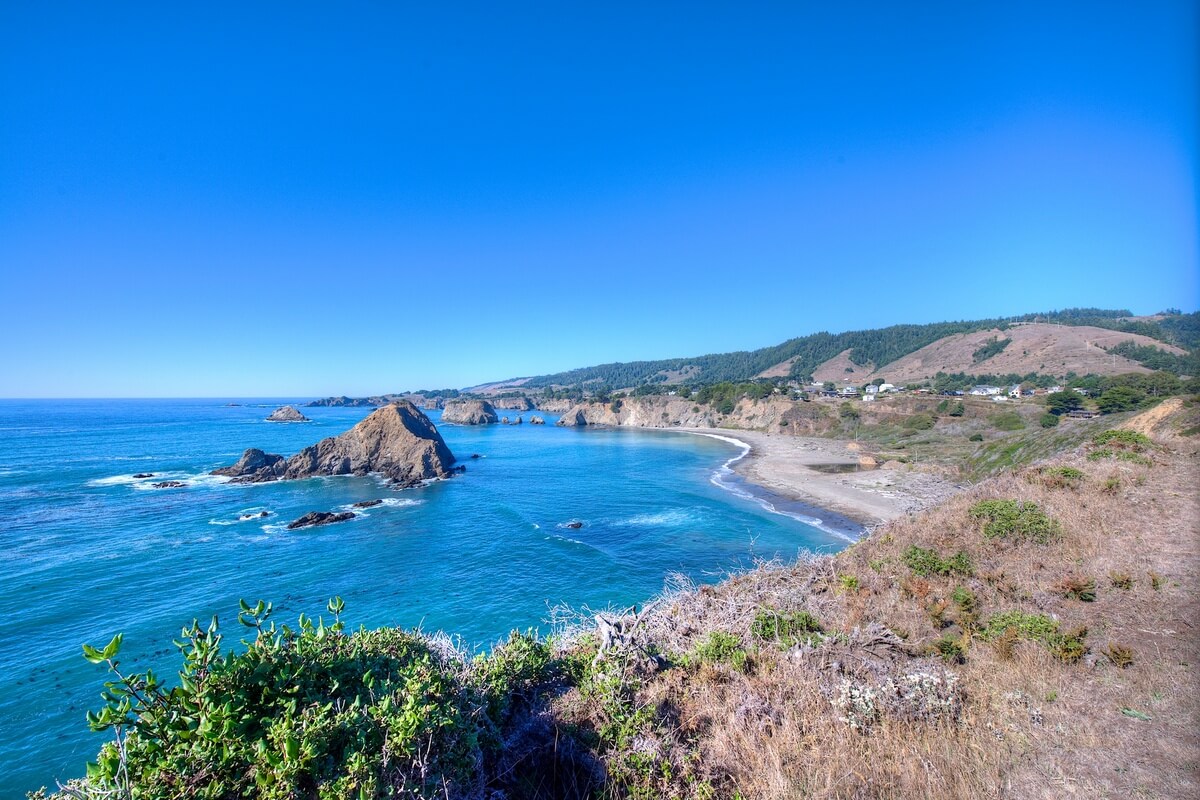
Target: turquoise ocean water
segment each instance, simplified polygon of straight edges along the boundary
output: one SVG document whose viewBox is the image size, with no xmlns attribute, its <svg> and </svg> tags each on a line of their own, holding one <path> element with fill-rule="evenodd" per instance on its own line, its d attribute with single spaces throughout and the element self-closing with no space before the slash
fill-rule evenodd
<svg viewBox="0 0 1200 800">
<path fill-rule="evenodd" d="M 815 512 L 749 488 L 722 466 L 741 451 L 731 443 L 681 433 L 526 426 L 438 427 L 467 472 L 451 480 L 396 493 L 371 478 L 340 477 L 257 485 L 228 485 L 205 475 L 253 446 L 287 455 L 356 424 L 370 409 L 305 408 L 310 424 L 276 424 L 263 421 L 277 400 L 206 400 L 0 401 L 0 609 L 0 797 L 23 797 L 24 791 L 79 775 L 106 736 L 88 732 L 83 713 L 98 706 L 105 671 L 80 657 L 80 642 L 105 643 L 115 632 L 125 632 L 124 666 L 173 675 L 179 661 L 170 640 L 194 617 L 220 616 L 229 644 L 243 636 L 235 617 L 239 598 L 273 600 L 278 620 L 292 624 L 300 612 L 317 615 L 335 593 L 344 597 L 348 625 L 424 627 L 458 633 L 470 646 L 485 647 L 513 628 L 545 627 L 549 604 L 628 605 L 657 594 L 669 572 L 684 572 L 698 581 L 713 581 L 756 558 L 794 558 L 804 550 L 831 552 L 846 545 L 844 533 L 800 521 Z M 378 497 L 387 501 L 346 523 L 288 533 L 284 524 L 310 510 L 329 510 Z M 140 472 L 189 484 L 181 489 L 153 489 Z M 240 515 L 269 510 L 269 518 L 239 521 Z M 580 530 L 562 527 L 571 519 L 585 522 Z"/>
</svg>

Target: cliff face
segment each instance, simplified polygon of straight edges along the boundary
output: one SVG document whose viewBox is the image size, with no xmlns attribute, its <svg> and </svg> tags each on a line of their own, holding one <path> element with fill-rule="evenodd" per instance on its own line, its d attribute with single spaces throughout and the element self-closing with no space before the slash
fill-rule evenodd
<svg viewBox="0 0 1200 800">
<path fill-rule="evenodd" d="M 499 409 L 524 411 L 533 410 L 535 407 L 534 403 L 527 397 L 523 396 L 518 397 L 494 398 L 490 401 L 494 408 Z"/>
<path fill-rule="evenodd" d="M 497 423 L 499 419 L 495 409 L 491 403 L 481 400 L 468 400 L 446 402 L 441 418 L 443 422 L 472 425 Z"/>
<path fill-rule="evenodd" d="M 557 424 L 566 427 L 589 425 L 602 425 L 656 428 L 682 427 L 711 428 L 723 427 L 791 433 L 802 435 L 820 431 L 827 427 L 829 412 L 817 404 L 801 403 L 780 397 L 759 400 L 741 399 L 730 414 L 721 414 L 709 405 L 699 405 L 693 400 L 676 397 L 648 396 L 627 398 L 611 403 L 584 403 L 573 406 L 564 413 Z"/>
<path fill-rule="evenodd" d="M 364 475 L 370 473 L 380 473 L 399 486 L 410 486 L 424 480 L 449 476 L 455 459 L 431 421 L 409 401 L 399 401 L 376 410 L 347 432 L 335 437 L 326 438 L 284 461 L 282 457 L 255 449 L 247 450 L 238 463 L 230 467 L 214 470 L 213 474 L 230 476 L 237 482 L 260 482 L 281 479 L 296 479 L 319 475 Z"/>
</svg>

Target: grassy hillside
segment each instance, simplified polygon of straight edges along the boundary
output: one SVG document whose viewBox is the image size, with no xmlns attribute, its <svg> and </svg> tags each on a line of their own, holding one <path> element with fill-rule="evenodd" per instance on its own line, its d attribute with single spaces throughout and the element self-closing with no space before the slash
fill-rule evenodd
<svg viewBox="0 0 1200 800">
<path fill-rule="evenodd" d="M 549 642 L 518 633 L 489 655 L 469 659 L 443 638 L 396 630 L 346 632 L 339 600 L 330 602 L 330 619 L 276 629 L 265 605 L 242 607 L 249 642 L 227 656 L 216 622 L 183 632 L 184 672 L 169 690 L 151 676 L 121 674 L 118 641 L 84 654 L 115 673 L 104 710 L 90 719 L 94 727 L 117 732 L 89 773 L 58 797 L 418 798 L 816 798 L 1187 797 L 1200 789 L 1200 645 L 1194 626 L 1194 600 L 1200 585 L 1196 402 L 1170 401 L 1049 461 L 1004 472 L 930 511 L 898 521 L 836 556 L 764 565 L 711 587 L 679 582 L 641 613 L 557 614 L 561 636 Z"/>
<path fill-rule="evenodd" d="M 525 379 L 521 385 L 530 388 L 603 384 L 616 388 L 666 382 L 684 382 L 695 385 L 748 380 L 788 361 L 787 372 L 793 377 L 808 379 L 819 366 L 845 352 L 851 365 L 876 367 L 888 364 L 949 336 L 997 329 L 1003 331 L 1016 322 L 1051 322 L 1063 325 L 1097 327 L 1141 336 L 1193 350 L 1200 338 L 1198 314 L 1133 318 L 1129 310 L 1071 309 L 1009 318 L 937 323 L 922 325 L 895 325 L 886 328 L 838 333 L 821 332 L 757 350 L 662 360 L 606 364 Z M 1152 349 L 1121 354 L 1138 361 L 1163 358 L 1158 350 Z M 1182 366 L 1173 360 L 1165 368 Z"/>
</svg>

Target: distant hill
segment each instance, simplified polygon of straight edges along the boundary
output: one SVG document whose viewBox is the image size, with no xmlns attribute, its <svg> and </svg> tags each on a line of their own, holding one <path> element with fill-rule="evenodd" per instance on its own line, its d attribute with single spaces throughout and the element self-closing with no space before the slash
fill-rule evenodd
<svg viewBox="0 0 1200 800">
<path fill-rule="evenodd" d="M 905 382 L 930 377 L 938 372 L 978 374 L 1105 374 L 1162 369 L 1182 374 L 1200 374 L 1197 349 L 1200 344 L 1200 313 L 1182 314 L 1176 310 L 1139 318 L 1127 310 L 1078 308 L 1005 318 L 907 325 L 833 334 L 820 332 L 756 350 L 670 359 L 604 364 L 557 373 L 483 384 L 463 391 L 499 392 L 518 387 L 525 389 L 595 385 L 622 389 L 657 383 L 685 383 L 693 385 L 783 377 L 863 383 L 877 376 Z"/>
</svg>

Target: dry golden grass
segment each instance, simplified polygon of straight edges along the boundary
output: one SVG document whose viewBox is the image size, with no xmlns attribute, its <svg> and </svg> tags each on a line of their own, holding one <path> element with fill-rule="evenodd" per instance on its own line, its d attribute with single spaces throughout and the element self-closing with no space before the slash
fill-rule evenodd
<svg viewBox="0 0 1200 800">
<path fill-rule="evenodd" d="M 664 653 L 676 666 L 663 670 L 651 660 L 630 667 L 636 705 L 650 711 L 643 736 L 633 739 L 645 763 L 669 766 L 639 786 L 636 772 L 613 796 L 787 798 L 1060 798 L 1065 796 L 1175 798 L 1200 796 L 1200 654 L 1196 636 L 1199 471 L 1195 454 L 1160 447 L 1151 466 L 1108 460 L 1089 462 L 1084 451 L 1053 461 L 1087 474 L 1076 486 L 1050 485 L 1023 472 L 994 478 L 930 511 L 892 523 L 835 557 L 787 565 L 767 564 L 714 587 L 684 587 L 664 598 L 637 632 L 637 644 Z M 984 537 L 967 510 L 981 499 L 1031 500 L 1061 524 L 1061 534 L 1048 544 Z M 1046 645 L 1007 633 L 988 642 L 982 634 L 991 615 L 1012 610 L 1049 615 L 1066 631 L 1086 627 L 1088 653 L 1075 663 L 1063 663 Z M 782 648 L 752 636 L 755 614 L 765 607 L 785 613 L 806 610 L 821 619 L 827 637 L 819 645 Z M 963 549 L 974 563 L 974 575 L 913 575 L 903 556 L 912 544 L 949 556 Z M 687 657 L 714 630 L 733 635 L 749 653 L 744 670 Z M 599 730 L 606 713 L 574 689 L 554 706 L 561 725 Z M 913 674 L 956 683 L 941 705 L 895 699 L 895 687 L 911 685 Z M 844 694 L 848 691 L 874 691 L 871 709 L 850 725 Z M 1095 581 L 1095 601 L 1083 602 L 1062 587 Z M 613 746 L 602 755 L 610 765 L 630 752 Z"/>
</svg>

